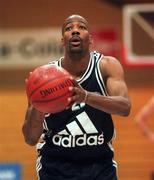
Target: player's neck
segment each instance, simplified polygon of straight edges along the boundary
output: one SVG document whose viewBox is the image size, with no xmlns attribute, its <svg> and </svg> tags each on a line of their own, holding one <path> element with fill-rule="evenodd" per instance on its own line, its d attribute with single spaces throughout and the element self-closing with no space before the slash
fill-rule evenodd
<svg viewBox="0 0 154 180">
<path fill-rule="evenodd" d="M 61 63 L 63 68 L 64 68 L 71 74 L 75 77 L 75 78 L 80 77 L 83 75 L 86 70 L 89 63 L 90 57 L 90 53 L 88 53 L 83 56 L 78 57 L 80 56 L 77 57 L 79 58 L 75 57 L 73 59 L 71 55 L 71 57 L 69 56 L 65 56 Z"/>
</svg>

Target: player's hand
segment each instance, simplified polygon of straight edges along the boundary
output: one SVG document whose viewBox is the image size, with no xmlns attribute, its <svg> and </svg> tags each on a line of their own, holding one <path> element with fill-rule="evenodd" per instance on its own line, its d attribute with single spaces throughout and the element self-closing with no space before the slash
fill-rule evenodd
<svg viewBox="0 0 154 180">
<path fill-rule="evenodd" d="M 82 102 L 86 103 L 88 92 L 79 85 L 78 84 L 75 80 L 74 82 L 74 86 L 69 87 L 69 90 L 72 92 L 73 96 L 68 98 L 69 103 L 71 104 L 72 102 L 72 104 L 75 103 L 82 103 Z"/>
</svg>

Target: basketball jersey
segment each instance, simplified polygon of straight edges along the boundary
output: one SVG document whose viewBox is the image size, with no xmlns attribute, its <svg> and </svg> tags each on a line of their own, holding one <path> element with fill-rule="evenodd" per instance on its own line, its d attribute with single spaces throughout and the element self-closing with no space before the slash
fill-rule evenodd
<svg viewBox="0 0 154 180">
<path fill-rule="evenodd" d="M 89 159 L 94 160 L 102 158 L 113 158 L 112 138 L 114 137 L 114 127 L 111 115 L 105 112 L 99 110 L 95 108 L 84 103 L 79 104 L 74 104 L 68 109 L 58 113 L 52 114 L 46 114 L 45 117 L 43 127 L 44 125 L 44 132 L 42 136 L 43 143 L 38 143 L 37 148 L 39 150 L 40 154 L 46 157 L 62 158 L 64 159 L 66 158 L 70 160 L 87 160 Z M 100 94 L 107 97 L 107 93 L 104 81 L 100 71 L 99 63 L 102 58 L 104 56 L 97 52 L 91 52 L 89 64 L 85 72 L 81 78 L 77 80 L 78 84 L 88 91 Z M 58 66 L 62 66 L 61 65 L 62 58 L 57 61 L 51 62 Z"/>
</svg>

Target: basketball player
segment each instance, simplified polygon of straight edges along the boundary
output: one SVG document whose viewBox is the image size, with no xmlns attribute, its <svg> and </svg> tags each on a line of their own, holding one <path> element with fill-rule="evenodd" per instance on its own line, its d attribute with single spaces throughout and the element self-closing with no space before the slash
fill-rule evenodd
<svg viewBox="0 0 154 180">
<path fill-rule="evenodd" d="M 124 78 L 124 73 L 119 61 L 112 57 L 108 57 L 104 56 L 98 52 L 90 51 L 90 47 L 93 41 L 90 33 L 88 21 L 79 15 L 70 15 L 64 22 L 62 29 L 62 38 L 61 40 L 65 50 L 64 57 L 53 63 L 64 68 L 73 76 L 76 81 L 76 87 L 70 87 L 70 91 L 74 93 L 73 97 L 69 98 L 70 106 L 60 113 L 52 114 L 45 114 L 37 110 L 29 103 L 26 114 L 22 130 L 26 141 L 29 145 L 37 145 L 38 155 L 37 163 L 36 167 L 39 180 L 117 180 L 117 175 L 116 171 L 117 163 L 113 160 L 114 152 L 112 145 L 112 141 L 115 134 L 114 127 L 111 114 L 116 114 L 121 116 L 125 116 L 129 115 L 131 105 L 128 96 L 127 87 Z"/>
<path fill-rule="evenodd" d="M 136 123 L 141 130 L 144 135 L 149 138 L 150 141 L 154 143 L 154 133 L 151 128 L 150 128 L 148 124 L 148 120 L 151 116 L 152 119 L 152 113 L 154 116 L 154 96 L 152 96 L 150 100 L 146 103 L 136 115 L 135 118 L 134 117 Z"/>
</svg>

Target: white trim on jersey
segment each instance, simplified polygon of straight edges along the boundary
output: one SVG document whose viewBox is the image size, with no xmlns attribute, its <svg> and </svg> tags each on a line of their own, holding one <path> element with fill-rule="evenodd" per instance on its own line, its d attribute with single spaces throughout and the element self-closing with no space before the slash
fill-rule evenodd
<svg viewBox="0 0 154 180">
<path fill-rule="evenodd" d="M 40 156 L 37 158 L 36 165 L 36 169 L 38 180 L 40 180 L 39 173 L 39 172 L 42 168 L 42 165 L 40 161 L 41 161 L 42 156 Z"/>
<path fill-rule="evenodd" d="M 37 143 L 36 148 L 36 150 L 40 150 L 45 144 L 47 142 L 43 141 L 45 142 L 41 142 Z M 40 135 L 43 136 L 44 136 L 44 134 Z"/>
<path fill-rule="evenodd" d="M 80 79 L 79 79 L 76 81 L 80 84 L 87 79 L 88 79 L 91 74 L 92 71 L 94 66 L 93 56 L 91 52 L 90 56 L 90 60 L 87 68 L 85 72 Z"/>
<path fill-rule="evenodd" d="M 116 137 L 116 131 L 114 127 L 114 129 L 113 135 L 111 139 L 108 143 L 107 143 L 110 149 L 114 152 L 114 149 L 112 143 L 113 139 L 117 138 Z"/>
<path fill-rule="evenodd" d="M 114 149 L 112 145 L 112 140 L 111 138 L 110 142 L 107 143 L 107 144 L 112 151 L 114 152 Z"/>
<path fill-rule="evenodd" d="M 48 131 L 49 131 L 46 121 L 45 119 L 43 123 L 43 128 Z"/>
<path fill-rule="evenodd" d="M 100 62 L 103 56 L 103 54 L 97 61 L 97 68 L 95 70 L 96 77 L 101 90 L 103 95 L 106 96 L 108 95 L 105 85 L 102 75 L 100 69 Z"/>
<path fill-rule="evenodd" d="M 117 170 L 118 165 L 116 161 L 114 160 L 112 160 L 113 165 Z"/>
</svg>

